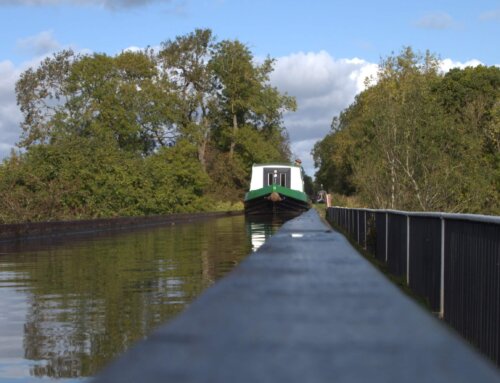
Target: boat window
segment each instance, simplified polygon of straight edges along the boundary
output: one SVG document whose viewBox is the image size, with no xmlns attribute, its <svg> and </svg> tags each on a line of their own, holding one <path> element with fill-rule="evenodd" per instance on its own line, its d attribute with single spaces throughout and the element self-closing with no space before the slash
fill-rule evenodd
<svg viewBox="0 0 500 383">
<path fill-rule="evenodd" d="M 286 174 L 282 173 L 280 175 L 280 185 L 284 187 L 286 187 Z"/>
<path fill-rule="evenodd" d="M 268 185 L 272 185 L 273 183 L 273 175 L 274 174 L 270 173 L 268 175 Z"/>
</svg>

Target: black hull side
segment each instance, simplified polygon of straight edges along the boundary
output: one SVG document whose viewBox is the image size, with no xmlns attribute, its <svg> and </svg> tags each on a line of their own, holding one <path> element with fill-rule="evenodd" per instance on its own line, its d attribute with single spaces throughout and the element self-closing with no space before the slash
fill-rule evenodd
<svg viewBox="0 0 500 383">
<path fill-rule="evenodd" d="M 300 214 L 310 209 L 310 204 L 306 202 L 301 201 L 288 197 L 283 197 L 282 201 L 274 202 L 264 197 L 260 197 L 245 202 L 245 214 L 250 215 L 267 215 L 271 214 L 280 215 L 287 215 L 291 214 L 296 215 Z"/>
</svg>

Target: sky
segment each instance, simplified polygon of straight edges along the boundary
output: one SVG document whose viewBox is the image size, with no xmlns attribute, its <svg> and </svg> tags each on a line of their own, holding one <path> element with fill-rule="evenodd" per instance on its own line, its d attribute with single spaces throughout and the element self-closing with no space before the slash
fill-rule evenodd
<svg viewBox="0 0 500 383">
<path fill-rule="evenodd" d="M 301 158 L 307 174 L 314 175 L 313 161 L 310 153 L 313 145 L 329 132 L 332 118 L 354 101 L 355 95 L 364 89 L 364 78 L 375 75 L 379 61 L 407 46 L 422 52 L 429 50 L 441 59 L 443 70 L 470 65 L 500 65 L 500 0 L 432 0 L 407 1 L 385 0 L 330 0 L 126 0 L 0 0 L 0 159 L 6 157 L 19 139 L 21 114 L 15 102 L 15 83 L 23 71 L 38 64 L 45 57 L 66 47 L 86 53 L 98 52 L 113 55 L 132 47 L 158 46 L 161 42 L 191 32 L 196 28 L 211 28 L 218 39 L 237 39 L 248 45 L 257 60 L 269 55 L 277 60 L 270 82 L 280 90 L 298 98 L 298 111 L 284 116 L 294 156 Z"/>
</svg>

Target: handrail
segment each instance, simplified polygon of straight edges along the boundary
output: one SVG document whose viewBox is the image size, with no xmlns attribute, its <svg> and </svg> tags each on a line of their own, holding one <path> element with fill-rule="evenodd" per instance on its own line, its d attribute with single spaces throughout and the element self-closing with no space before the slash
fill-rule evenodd
<svg viewBox="0 0 500 383">
<path fill-rule="evenodd" d="M 341 206 L 331 206 L 334 208 L 348 209 L 378 213 L 389 213 L 402 215 L 406 216 L 425 217 L 430 217 L 446 219 L 451 220 L 462 220 L 487 223 L 500 224 L 500 216 L 487 215 L 473 214 L 449 213 L 439 212 L 420 212 L 406 211 L 387 209 L 354 208 L 345 207 Z"/>
</svg>

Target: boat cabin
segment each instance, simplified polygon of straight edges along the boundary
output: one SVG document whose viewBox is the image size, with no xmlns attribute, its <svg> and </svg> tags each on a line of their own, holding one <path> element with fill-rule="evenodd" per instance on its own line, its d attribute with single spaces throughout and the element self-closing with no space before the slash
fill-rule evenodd
<svg viewBox="0 0 500 383">
<path fill-rule="evenodd" d="M 250 191 L 257 190 L 270 185 L 279 185 L 291 189 L 303 192 L 304 185 L 303 187 L 302 167 L 294 165 L 272 164 L 260 164 L 258 165 L 253 165 L 252 170 L 252 176 L 250 186 Z"/>
</svg>

